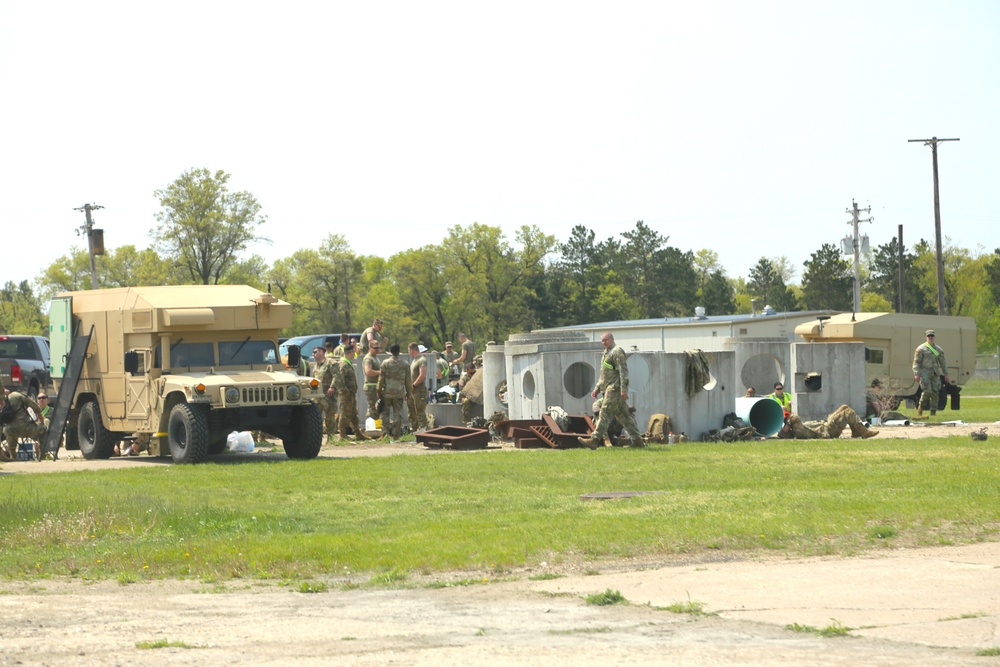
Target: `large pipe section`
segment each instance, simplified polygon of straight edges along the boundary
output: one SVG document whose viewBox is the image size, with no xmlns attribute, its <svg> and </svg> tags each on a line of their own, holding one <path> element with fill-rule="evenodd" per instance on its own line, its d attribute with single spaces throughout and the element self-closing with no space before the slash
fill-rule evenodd
<svg viewBox="0 0 1000 667">
<path fill-rule="evenodd" d="M 746 423 L 754 428 L 756 432 L 765 437 L 770 437 L 779 432 L 784 423 L 784 412 L 782 406 L 776 401 L 767 397 L 755 397 L 751 398 L 741 397 L 735 400 L 735 414 Z"/>
</svg>

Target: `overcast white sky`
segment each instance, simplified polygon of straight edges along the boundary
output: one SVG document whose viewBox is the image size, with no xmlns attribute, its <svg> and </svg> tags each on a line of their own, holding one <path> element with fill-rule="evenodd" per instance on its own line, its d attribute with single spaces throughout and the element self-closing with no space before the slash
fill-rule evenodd
<svg viewBox="0 0 1000 667">
<path fill-rule="evenodd" d="M 960 137 L 939 149 L 942 228 L 954 245 L 988 253 L 1000 245 L 1000 169 L 1000 3 L 989 0 L 818 2 L 675 1 L 627 2 L 284 2 L 185 0 L 143 2 L 0 0 L 0 198 L 5 222 L 0 281 L 34 279 L 42 268 L 85 241 L 73 233 L 85 220 L 74 208 L 90 201 L 106 207 L 95 215 L 109 248 L 126 244 L 147 247 L 158 204 L 152 194 L 192 167 L 232 173 L 230 189 L 251 191 L 262 204 L 272 245 L 251 248 L 272 261 L 333 233 L 344 233 L 357 253 L 383 255 L 443 240 L 449 227 L 479 222 L 513 232 L 523 224 L 536 224 L 563 242 L 577 223 L 594 229 L 599 241 L 632 228 L 640 218 L 683 250 L 715 249 L 731 277 L 745 276 L 760 257 L 788 256 L 799 272 L 812 252 L 847 235 L 851 198 L 872 209 L 875 222 L 862 228 L 875 246 L 889 241 L 903 223 L 905 244 L 934 239 L 931 149 L 907 139 Z"/>
</svg>

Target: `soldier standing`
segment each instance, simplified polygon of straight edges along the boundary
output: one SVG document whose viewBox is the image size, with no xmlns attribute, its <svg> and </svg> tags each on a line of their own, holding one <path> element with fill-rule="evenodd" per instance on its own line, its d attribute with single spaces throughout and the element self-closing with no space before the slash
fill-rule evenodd
<svg viewBox="0 0 1000 667">
<path fill-rule="evenodd" d="M 377 394 L 383 401 L 383 423 L 390 438 L 397 441 L 402 436 L 402 408 L 404 399 L 409 403 L 411 383 L 409 365 L 400 358 L 400 348 L 398 344 L 392 344 L 389 349 L 391 357 L 382 363 L 377 388 Z"/>
<path fill-rule="evenodd" d="M 333 355 L 334 363 L 338 362 L 343 355 L 344 349 L 349 342 L 349 335 L 346 333 L 342 333 L 340 339 L 340 343 L 335 347 L 333 351 Z"/>
<path fill-rule="evenodd" d="M 335 368 L 335 364 L 326 357 L 325 348 L 318 346 L 312 350 L 315 363 L 313 377 L 320 382 L 321 394 L 318 402 L 321 412 L 324 416 L 324 430 L 328 437 L 328 443 L 332 442 L 337 427 L 336 396 L 333 385 Z"/>
<path fill-rule="evenodd" d="M 371 342 L 376 341 L 381 345 L 385 340 L 382 333 L 383 323 L 381 319 L 375 318 L 371 327 L 365 329 L 362 334 L 360 342 L 360 347 L 361 353 L 367 355 Z"/>
<path fill-rule="evenodd" d="M 631 446 L 640 447 L 644 446 L 634 418 L 627 405 L 628 391 L 628 371 L 625 354 L 621 347 L 615 344 L 613 335 L 609 332 L 604 332 L 600 338 L 605 350 L 601 362 L 601 372 L 597 383 L 590 395 L 594 398 L 603 393 L 599 416 L 592 436 L 579 438 L 580 443 L 592 449 L 597 449 L 603 442 L 609 427 L 616 420 L 622 424 L 631 439 Z"/>
<path fill-rule="evenodd" d="M 346 439 L 348 426 L 355 432 L 355 441 L 367 440 L 360 426 L 357 405 L 357 379 L 353 364 L 356 354 L 356 349 L 354 345 L 347 345 L 344 350 L 344 354 L 338 364 L 334 377 L 334 385 L 337 391 L 337 399 L 340 410 L 338 425 L 338 432 L 341 439 Z"/>
<path fill-rule="evenodd" d="M 2 430 L 4 438 L 3 446 L 6 450 L 0 447 L 0 460 L 11 461 L 17 461 L 17 447 L 19 438 L 25 437 L 32 439 L 40 448 L 47 430 L 42 414 L 42 410 L 38 403 L 26 395 L 19 392 L 12 392 L 4 397 L 2 388 L 0 388 L 0 409 L 4 408 L 8 402 L 15 414 L 11 422 L 3 426 Z M 29 413 L 29 408 L 34 414 Z"/>
<path fill-rule="evenodd" d="M 473 342 L 469 340 L 465 333 L 461 332 L 457 334 L 461 344 L 461 354 L 455 359 L 453 363 L 457 364 L 460 368 L 464 368 L 464 365 L 472 361 L 475 355 Z"/>
<path fill-rule="evenodd" d="M 381 362 L 378 358 L 380 351 L 380 342 L 377 340 L 372 340 L 369 345 L 368 352 L 364 357 L 362 366 L 363 370 L 364 388 L 367 403 L 366 416 L 376 420 L 379 416 L 376 409 L 377 391 L 377 386 L 380 375 Z"/>
<path fill-rule="evenodd" d="M 423 355 L 427 348 L 415 342 L 408 345 L 408 350 L 412 360 L 410 366 L 411 383 L 410 398 L 408 405 L 409 419 L 412 431 L 417 432 L 426 429 L 427 425 L 426 409 L 427 403 L 427 390 L 425 384 L 427 376 L 427 359 Z"/>
<path fill-rule="evenodd" d="M 798 415 L 792 414 L 785 418 L 785 423 L 776 437 L 786 439 L 838 439 L 845 428 L 849 427 L 853 438 L 870 438 L 878 435 L 879 431 L 868 429 L 860 419 L 855 411 L 847 405 L 843 405 L 825 420 L 819 420 L 803 422 Z"/>
<path fill-rule="evenodd" d="M 448 363 L 450 368 L 449 374 L 452 375 L 458 374 L 461 367 L 457 365 L 456 361 L 460 355 L 453 348 L 453 343 L 450 341 L 446 341 L 445 346 L 444 357 Z"/>
<path fill-rule="evenodd" d="M 914 354 L 913 365 L 914 380 L 918 381 L 921 389 L 921 394 L 917 410 L 917 417 L 923 416 L 923 411 L 929 409 L 931 415 L 935 415 L 939 402 L 939 395 L 942 385 L 942 377 L 946 385 L 950 383 L 947 371 L 947 366 L 943 349 L 935 344 L 935 330 L 927 330 L 925 333 L 926 341 L 917 347 Z"/>
</svg>

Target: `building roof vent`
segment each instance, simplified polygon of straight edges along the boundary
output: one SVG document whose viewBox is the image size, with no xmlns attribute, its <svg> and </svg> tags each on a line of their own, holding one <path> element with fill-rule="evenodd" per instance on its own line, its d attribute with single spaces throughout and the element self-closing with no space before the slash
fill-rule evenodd
<svg viewBox="0 0 1000 667">
<path fill-rule="evenodd" d="M 762 314 L 766 316 L 774 315 L 775 311 L 772 306 L 768 305 L 765 305 Z"/>
<path fill-rule="evenodd" d="M 703 306 L 699 306 L 695 308 L 695 315 L 694 319 L 701 320 L 707 319 L 706 314 L 706 310 Z"/>
</svg>

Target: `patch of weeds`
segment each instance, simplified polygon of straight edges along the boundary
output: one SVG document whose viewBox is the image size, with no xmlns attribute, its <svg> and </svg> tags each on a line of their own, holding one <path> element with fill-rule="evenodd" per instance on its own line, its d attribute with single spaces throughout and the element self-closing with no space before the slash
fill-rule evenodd
<svg viewBox="0 0 1000 667">
<path fill-rule="evenodd" d="M 135 642 L 136 648 L 141 649 L 179 648 L 191 649 L 197 647 L 182 641 L 172 641 L 165 639 L 142 641 Z"/>
<path fill-rule="evenodd" d="M 970 619 L 988 616 L 987 612 L 974 612 L 972 613 L 965 613 L 958 616 L 954 616 L 946 617 L 939 619 L 939 621 L 948 621 Z"/>
<path fill-rule="evenodd" d="M 345 636 L 340 639 L 343 641 L 355 641 L 357 638 L 353 636 Z"/>
<path fill-rule="evenodd" d="M 590 628 L 578 628 L 563 630 L 552 630 L 548 631 L 548 634 L 555 635 L 593 634 L 609 633 L 613 630 L 605 625 L 600 627 Z"/>
<path fill-rule="evenodd" d="M 302 582 L 298 588 L 298 592 L 303 593 L 323 593 L 328 592 L 328 585 L 324 582 Z"/>
<path fill-rule="evenodd" d="M 889 539 L 898 536 L 898 532 L 896 528 L 886 525 L 879 525 L 868 528 L 867 535 L 870 539 Z"/>
<path fill-rule="evenodd" d="M 484 628 L 479 628 L 477 632 L 476 631 L 475 636 L 485 636 L 486 632 Z"/>
<path fill-rule="evenodd" d="M 345 591 L 354 590 L 361 588 L 360 584 L 353 581 L 347 581 L 340 585 L 340 588 Z"/>
<path fill-rule="evenodd" d="M 138 582 L 138 577 L 134 574 L 127 571 L 123 571 L 118 574 L 116 578 L 120 586 L 124 586 Z"/>
<path fill-rule="evenodd" d="M 988 647 L 990 648 L 978 649 L 975 653 L 976 656 L 1000 656 L 1000 647 Z"/>
<path fill-rule="evenodd" d="M 451 581 L 434 581 L 427 584 L 426 587 L 432 589 L 440 589 L 453 587 L 468 586 L 475 585 L 486 582 L 488 580 L 468 579 L 461 579 L 463 580 Z"/>
<path fill-rule="evenodd" d="M 553 573 L 543 573 L 541 574 L 533 575 L 528 577 L 529 580 L 534 581 L 538 581 L 551 580 L 561 578 L 565 575 Z"/>
<path fill-rule="evenodd" d="M 703 616 L 714 615 L 705 611 L 705 603 L 697 601 L 688 600 L 687 602 L 678 602 L 662 607 L 657 607 L 657 609 L 679 614 L 687 614 L 695 616 Z"/>
<path fill-rule="evenodd" d="M 600 570 L 592 568 L 588 568 L 582 573 L 586 576 L 596 576 L 601 574 Z"/>
<path fill-rule="evenodd" d="M 810 633 L 819 634 L 819 628 L 813 626 L 796 623 L 792 623 L 785 626 L 785 629 L 795 632 L 804 633 Z"/>
<path fill-rule="evenodd" d="M 627 602 L 626 598 L 619 591 L 608 588 L 602 593 L 587 595 L 584 599 L 587 604 L 599 606 L 604 606 L 618 604 Z"/>
<path fill-rule="evenodd" d="M 375 575 L 369 580 L 369 584 L 379 586 L 389 586 L 407 579 L 407 573 L 394 568 L 388 571 Z"/>
<path fill-rule="evenodd" d="M 831 619 L 832 623 L 822 628 L 795 623 L 790 624 L 785 626 L 785 629 L 790 630 L 795 632 L 810 633 L 825 637 L 836 637 L 847 636 L 852 628 L 845 626 L 836 619 Z"/>
</svg>

